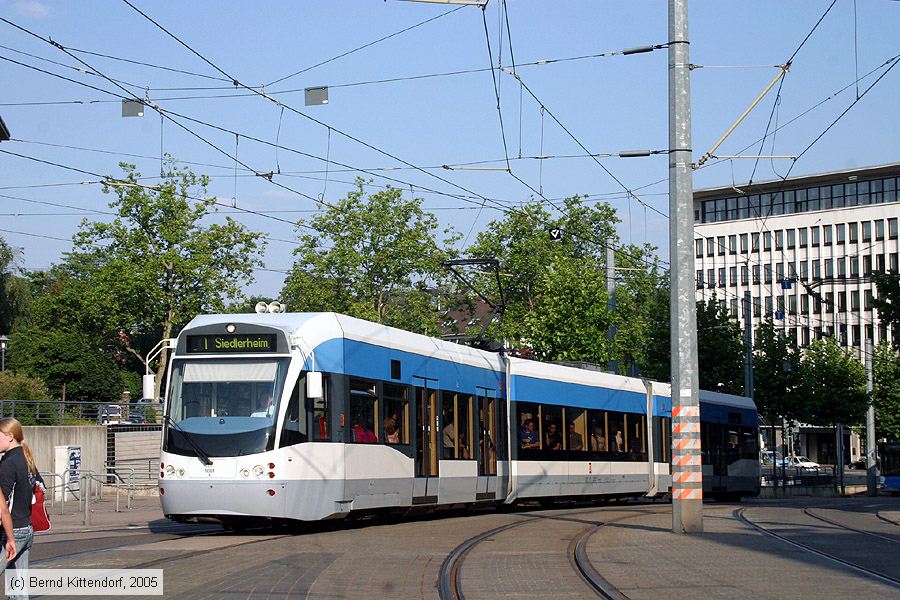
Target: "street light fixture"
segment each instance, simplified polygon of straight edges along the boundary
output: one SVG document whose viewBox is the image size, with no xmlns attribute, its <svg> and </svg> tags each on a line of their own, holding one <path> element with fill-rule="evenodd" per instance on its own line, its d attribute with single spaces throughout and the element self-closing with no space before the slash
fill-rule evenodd
<svg viewBox="0 0 900 600">
<path fill-rule="evenodd" d="M 5 335 L 0 335 L 0 372 L 5 371 L 5 354 L 9 337 Z"/>
</svg>

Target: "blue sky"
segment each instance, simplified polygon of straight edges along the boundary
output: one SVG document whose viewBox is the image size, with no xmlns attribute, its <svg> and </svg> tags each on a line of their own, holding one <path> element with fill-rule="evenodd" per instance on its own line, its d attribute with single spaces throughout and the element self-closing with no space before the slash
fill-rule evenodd
<svg viewBox="0 0 900 600">
<path fill-rule="evenodd" d="M 501 2 L 491 1 L 483 14 L 480 8 L 383 0 L 280 2 L 131 2 L 212 63 L 247 86 L 260 86 L 289 109 L 227 84 L 223 75 L 120 0 L 78 2 L 0 0 L 0 17 L 62 45 L 95 70 L 169 111 L 240 133 L 240 137 L 171 116 L 231 156 L 227 156 L 150 110 L 141 118 L 123 118 L 116 97 L 0 59 L 0 112 L 15 140 L 0 143 L 0 149 L 96 173 L 118 176 L 120 159 L 135 163 L 148 178 L 158 174 L 160 149 L 213 178 L 208 190 L 224 203 L 289 221 L 310 216 L 321 196 L 327 203 L 345 195 L 357 175 L 413 191 L 442 221 L 471 239 L 491 220 L 501 216 L 495 200 L 513 206 L 539 192 L 551 200 L 579 193 L 608 201 L 619 211 L 621 240 L 654 244 L 667 256 L 668 221 L 654 211 L 668 213 L 667 157 L 598 159 L 613 177 L 585 153 L 667 149 L 667 51 L 565 60 L 667 42 L 667 1 L 507 1 L 508 33 Z M 899 54 L 900 1 L 838 0 L 795 57 L 776 98 L 775 88 L 719 150 L 719 154 L 755 154 L 772 116 L 764 154 L 798 155 L 857 98 L 857 77 L 860 95 L 885 71 L 884 63 Z M 690 6 L 692 81 L 694 161 L 706 152 L 777 73 L 828 8 L 832 0 L 730 2 L 695 0 Z M 21 267 L 44 268 L 59 261 L 82 217 L 103 218 L 109 200 L 88 175 L 0 153 L 0 236 L 22 250 Z M 899 68 L 892 70 L 793 165 L 792 176 L 900 161 Z M 0 56 L 123 95 L 122 91 L 62 51 L 0 21 Z M 295 227 L 283 221 L 238 211 L 229 215 L 271 236 L 265 266 L 251 292 L 275 296 L 291 263 Z M 694 188 L 776 178 L 788 172 L 791 160 L 717 160 L 694 173 Z M 501 136 L 491 65 L 511 66 L 516 64 L 555 61 L 516 69 L 538 102 L 507 72 L 497 73 L 507 149 Z M 328 106 L 304 107 L 303 87 L 330 85 Z M 491 160 L 481 166 L 505 167 L 508 154 L 515 178 L 503 171 L 443 169 L 439 166 Z M 379 83 L 372 81 L 481 69 L 471 73 Z M 407 31 L 319 66 L 314 65 L 410 27 Z M 191 72 L 186 74 L 98 56 L 85 51 Z M 253 174 L 271 172 L 283 189 Z M 285 146 L 280 151 L 251 137 Z M 561 129 L 555 116 L 578 141 Z"/>
</svg>

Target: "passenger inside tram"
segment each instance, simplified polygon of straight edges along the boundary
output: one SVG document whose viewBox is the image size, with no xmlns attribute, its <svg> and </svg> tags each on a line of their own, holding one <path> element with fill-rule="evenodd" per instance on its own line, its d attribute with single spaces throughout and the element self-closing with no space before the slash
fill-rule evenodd
<svg viewBox="0 0 900 600">
<path fill-rule="evenodd" d="M 532 419 L 528 419 L 524 422 L 520 437 L 521 442 L 520 447 L 523 449 L 535 449 L 540 447 L 540 440 L 538 432 L 534 429 L 534 422 Z"/>
</svg>

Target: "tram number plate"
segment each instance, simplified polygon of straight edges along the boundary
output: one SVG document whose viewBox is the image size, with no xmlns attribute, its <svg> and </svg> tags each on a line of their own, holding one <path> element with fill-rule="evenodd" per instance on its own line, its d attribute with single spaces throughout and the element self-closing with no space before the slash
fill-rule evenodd
<svg viewBox="0 0 900 600">
<path fill-rule="evenodd" d="M 224 478 L 233 478 L 236 473 L 236 461 L 229 459 L 212 459 L 212 465 L 204 465 L 198 461 L 190 468 L 190 474 L 192 477 L 221 479 Z"/>
</svg>

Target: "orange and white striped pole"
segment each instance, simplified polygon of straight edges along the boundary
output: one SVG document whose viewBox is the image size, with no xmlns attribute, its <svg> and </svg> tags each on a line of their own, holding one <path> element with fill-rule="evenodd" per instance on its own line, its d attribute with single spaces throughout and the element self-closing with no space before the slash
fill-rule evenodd
<svg viewBox="0 0 900 600">
<path fill-rule="evenodd" d="M 673 531 L 677 533 L 703 532 L 702 477 L 699 412 L 695 285 L 694 276 L 694 239 L 692 169 L 690 86 L 690 72 L 687 0 L 669 0 L 669 151 L 671 320 L 672 390 L 672 481 Z"/>
</svg>

